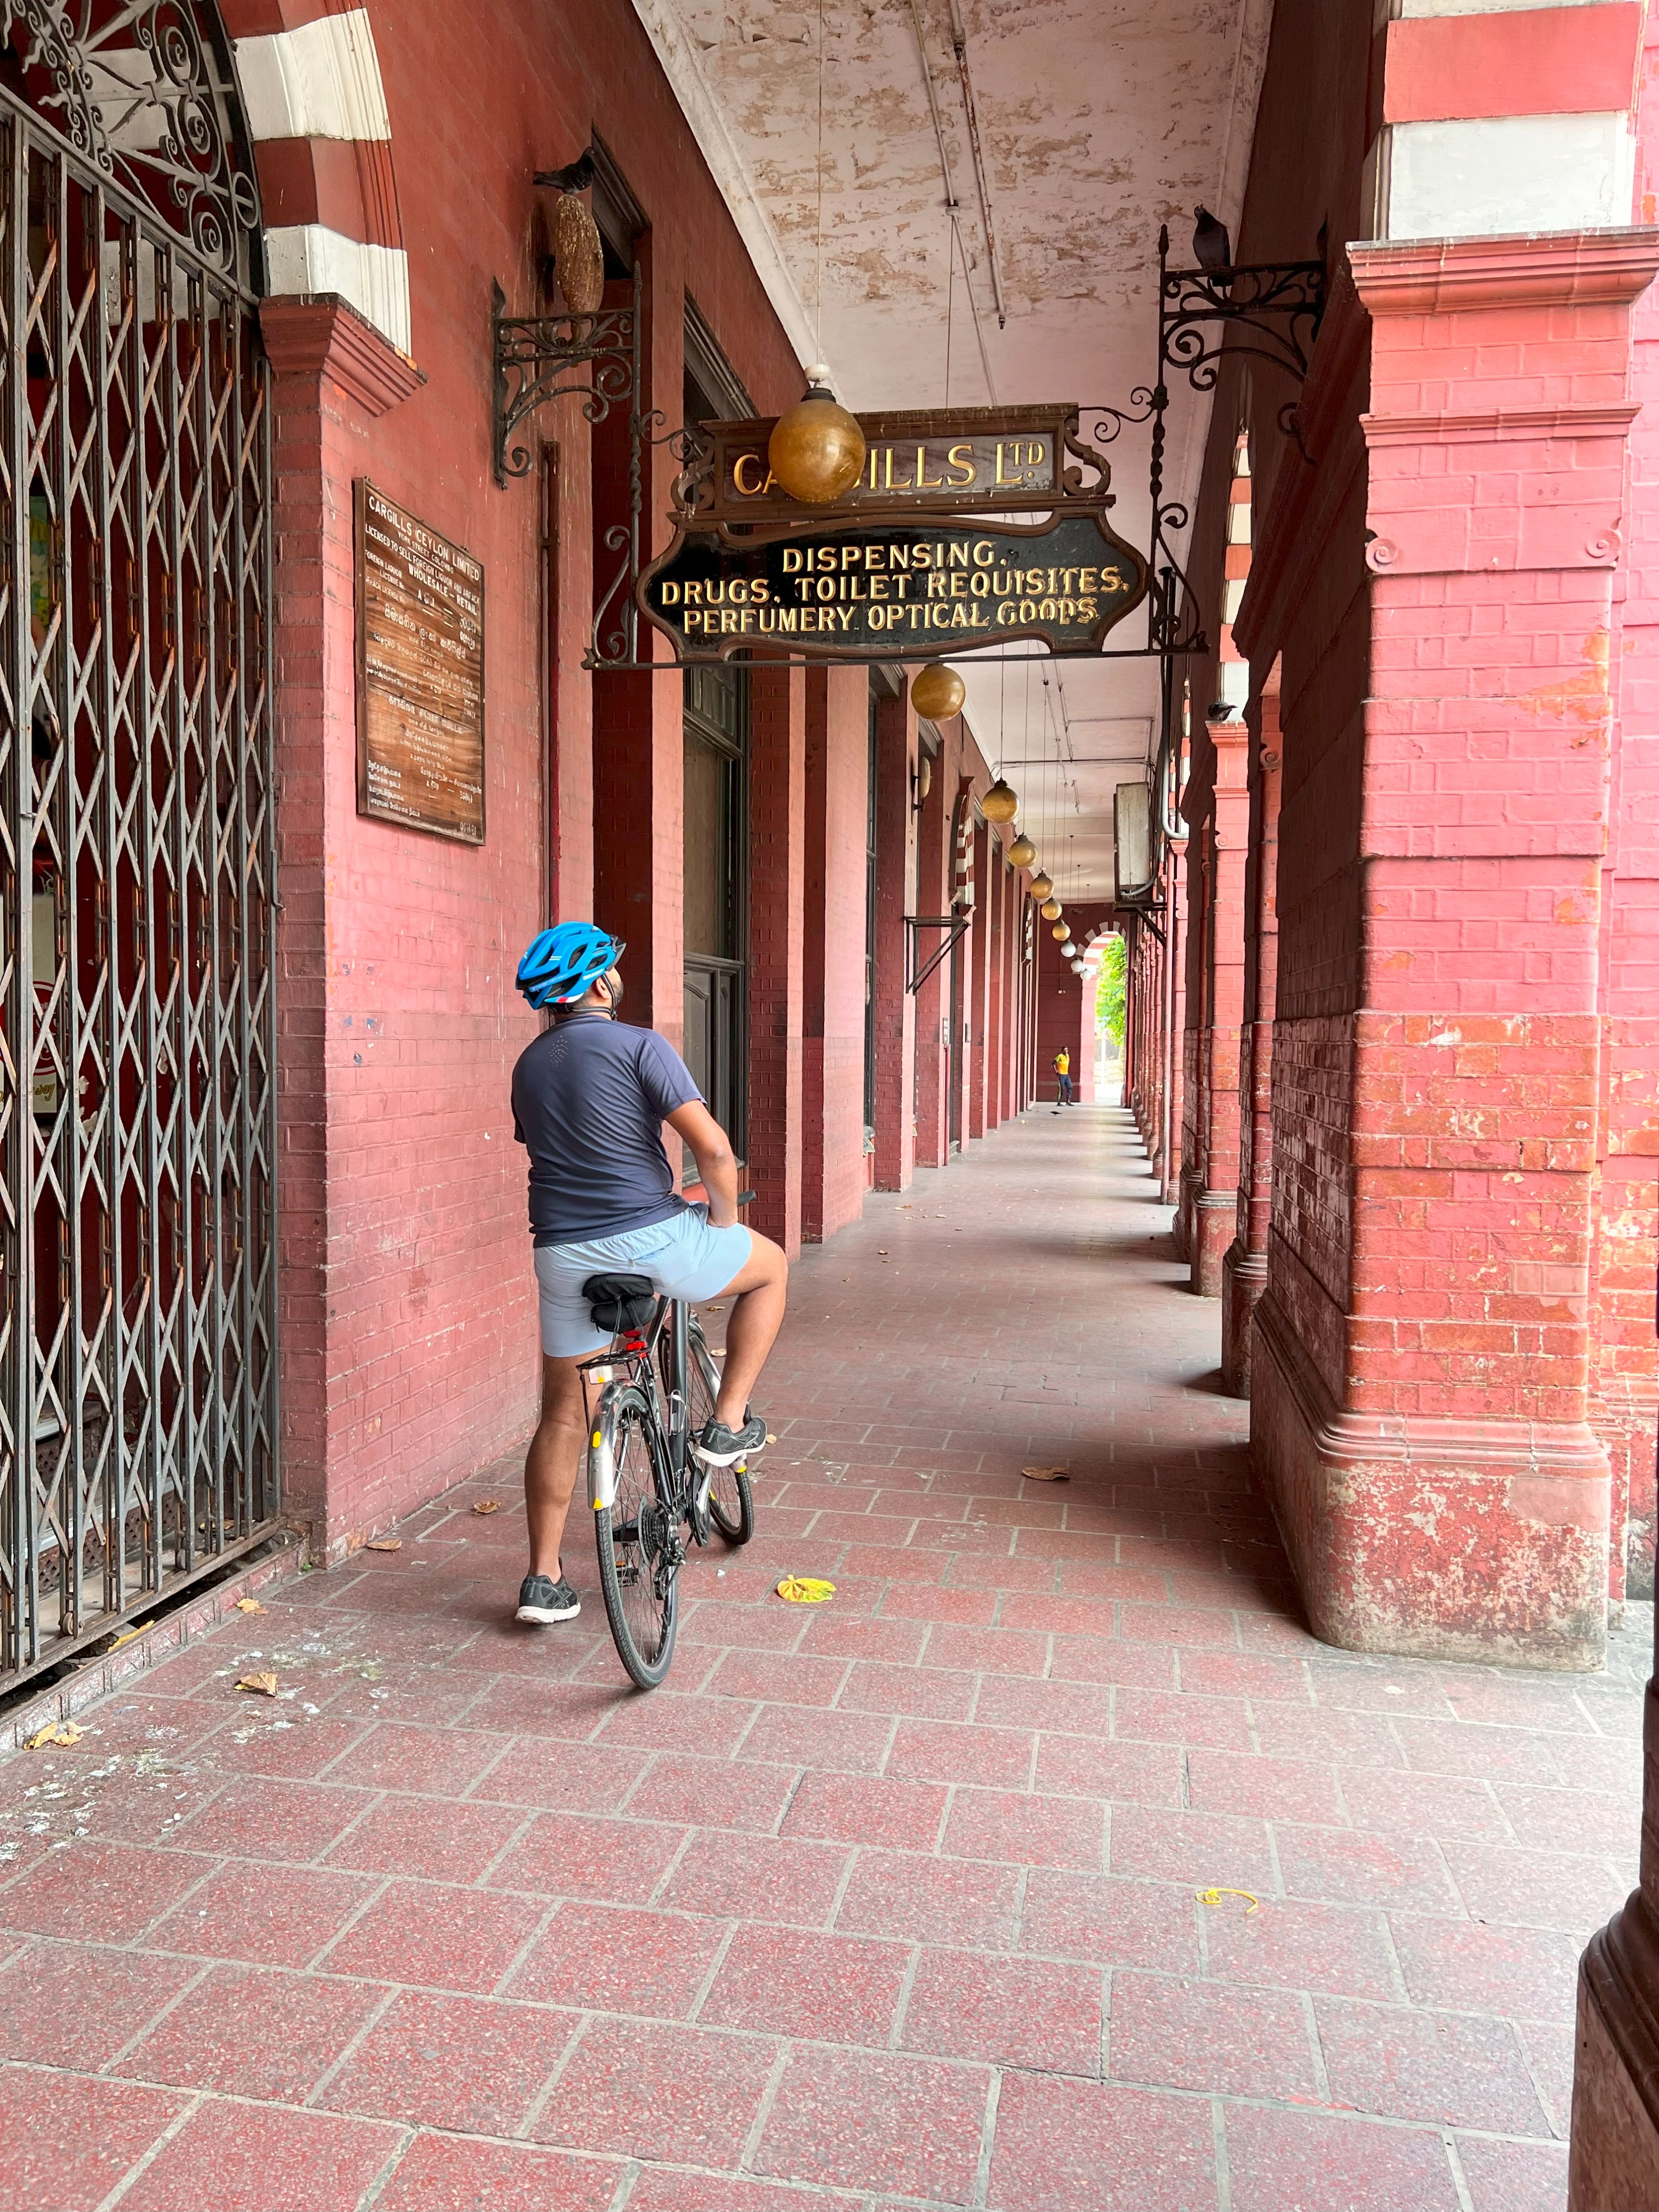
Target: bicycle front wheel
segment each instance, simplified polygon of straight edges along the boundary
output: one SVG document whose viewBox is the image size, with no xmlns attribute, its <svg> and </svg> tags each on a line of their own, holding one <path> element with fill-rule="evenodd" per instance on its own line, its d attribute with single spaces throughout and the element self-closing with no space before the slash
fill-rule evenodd
<svg viewBox="0 0 1659 2212">
<path fill-rule="evenodd" d="M 684 1553 L 680 1526 L 667 1501 L 660 1440 L 653 1410 L 644 1393 L 631 1386 L 612 1384 L 602 1395 L 589 1443 L 590 1476 L 602 1594 L 614 1642 L 627 1674 L 638 1687 L 648 1690 L 663 1681 L 672 1660 L 678 1625 L 678 1572 Z M 609 1492 L 610 1504 L 599 1503 Z"/>
<path fill-rule="evenodd" d="M 734 1466 L 705 1470 L 698 1462 L 699 1473 L 712 1476 L 708 1503 L 712 1521 L 728 1543 L 737 1547 L 749 1542 L 754 1529 L 754 1506 L 750 1480 L 746 1471 Z M 696 1438 L 713 1415 L 719 1390 L 720 1378 L 698 1319 L 694 1314 L 690 1320 L 688 1391 L 690 1432 Z"/>
</svg>

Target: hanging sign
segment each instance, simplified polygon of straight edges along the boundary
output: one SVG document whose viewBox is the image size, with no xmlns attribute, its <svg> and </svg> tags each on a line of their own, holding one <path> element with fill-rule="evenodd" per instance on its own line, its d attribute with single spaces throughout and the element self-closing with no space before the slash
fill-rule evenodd
<svg viewBox="0 0 1659 2212">
<path fill-rule="evenodd" d="M 1075 429 L 1076 408 L 1054 403 L 1042 406 L 878 413 L 857 416 L 866 443 L 866 462 L 861 478 L 834 503 L 832 511 L 893 507 L 1014 512 L 1053 505 L 1064 490 L 1068 431 Z M 775 483 L 767 457 L 772 419 L 702 424 L 698 434 L 705 447 L 687 487 L 687 506 L 700 521 L 738 523 L 799 519 L 803 508 Z"/>
<path fill-rule="evenodd" d="M 479 846 L 484 840 L 483 564 L 359 480 L 356 487 L 358 734 L 357 802 L 359 813 Z"/>
<path fill-rule="evenodd" d="M 1099 652 L 1107 633 L 1145 597 L 1148 575 L 1143 557 L 1111 532 L 1099 507 L 1054 514 L 1047 522 L 1030 526 L 933 517 L 858 524 L 750 538 L 683 527 L 668 553 L 641 577 L 638 603 L 653 624 L 671 637 L 682 660 L 723 658 L 744 648 L 766 647 L 836 659 L 931 658 L 1030 640 L 1066 656 Z"/>
</svg>

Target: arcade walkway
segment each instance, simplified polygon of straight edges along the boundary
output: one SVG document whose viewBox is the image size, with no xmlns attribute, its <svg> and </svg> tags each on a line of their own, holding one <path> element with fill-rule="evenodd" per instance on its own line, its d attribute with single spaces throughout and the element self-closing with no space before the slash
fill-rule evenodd
<svg viewBox="0 0 1659 2212">
<path fill-rule="evenodd" d="M 1040 1109 L 805 1259 L 766 1404 L 777 1432 L 752 1551 L 696 1565 L 672 1687 L 643 1699 L 622 1687 L 584 1549 L 570 1560 L 590 1604 L 574 1629 L 529 1635 L 502 1621 L 521 1568 L 514 1468 L 505 1465 L 405 1524 L 401 1549 L 296 1582 L 85 1716 L 82 1740 L 1 1766 L 0 2014 L 7 2052 L 0 2207 L 386 2212 L 891 2212 L 913 2205 L 1060 2212 L 1559 2212 L 1577 1949 L 1633 1881 L 1648 1610 L 1636 1607 L 1608 1677 L 1579 1680 L 1359 1659 L 1316 1646 L 1298 1626 L 1270 1523 L 1249 1486 L 1243 1407 L 1216 1394 L 1218 1312 L 1185 1293 L 1127 1115 Z M 770 1594 L 785 1571 L 833 1577 L 834 1603 L 807 1612 Z M 262 1666 L 280 1675 L 274 1704 L 232 1686 Z M 1022 1480 L 1021 1466 L 1062 1464 L 1068 1483 Z"/>
</svg>

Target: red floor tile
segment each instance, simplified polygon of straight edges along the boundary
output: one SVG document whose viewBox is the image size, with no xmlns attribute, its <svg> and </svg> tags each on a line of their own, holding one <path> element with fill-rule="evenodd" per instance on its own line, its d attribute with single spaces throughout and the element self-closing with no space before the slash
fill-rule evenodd
<svg viewBox="0 0 1659 2212">
<path fill-rule="evenodd" d="M 1173 1692 L 1177 1686 L 1177 1656 L 1174 1647 L 1125 1642 L 1111 1634 L 1080 1626 L 1071 1632 L 1055 1634 L 1053 1639 L 1054 1657 L 1048 1674 L 1053 1680 L 1115 1685 L 1127 1688 Z"/>
<path fill-rule="evenodd" d="M 0 2057 L 65 2069 L 94 2072 L 115 2057 L 200 1971 L 196 1963 L 102 1947 L 36 1942 L 22 1948 L 0 1973 Z"/>
<path fill-rule="evenodd" d="M 753 2162 L 757 2172 L 798 2180 L 861 2187 L 965 2204 L 973 2189 L 990 2076 L 987 2069 L 904 2057 L 835 2051 L 799 2046 L 793 2050 Z"/>
<path fill-rule="evenodd" d="M 918 1942 L 963 1944 L 994 1950 L 1013 1943 L 1018 1924 L 1018 1875 L 1014 1869 L 867 1850 L 860 1852 L 836 1918 L 837 1929 Z"/>
<path fill-rule="evenodd" d="M 984 1678 L 975 1711 L 976 1720 L 988 1723 L 1104 1738 L 1111 1735 L 1114 1690 L 1104 1685 L 1063 1680 L 1039 1680 L 1012 1675 Z"/>
<path fill-rule="evenodd" d="M 1205 1909 L 1204 1925 L 1209 1972 L 1220 1980 L 1285 1989 L 1313 1990 L 1386 2002 L 1398 1996 L 1382 1915 L 1370 1909 L 1268 1899 L 1252 1912 L 1243 1899 L 1224 1896 L 1217 1906 Z"/>
<path fill-rule="evenodd" d="M 775 1839 L 702 1831 L 692 1837 L 659 1901 L 663 1907 L 722 1917 L 822 1927 L 827 1922 L 850 1854 L 845 1846 L 787 1837 Z"/>
<path fill-rule="evenodd" d="M 628 2201 L 630 2212 L 861 2212 L 866 2200 L 860 2197 L 724 2174 L 690 2173 L 663 2166 L 647 2166 L 641 2172 Z"/>
<path fill-rule="evenodd" d="M 251 1698 L 200 1747 L 220 1771 L 308 1779 L 318 1775 L 352 1747 L 366 1733 L 363 1723 L 328 1715 L 292 1720 L 279 1709 L 279 1717 L 265 1718 L 271 1709 L 256 1698 Z"/>
<path fill-rule="evenodd" d="M 692 1751 L 703 1757 L 730 1756 L 750 1723 L 752 1710 L 730 1693 L 729 1687 L 719 1698 L 691 1697 L 662 1688 L 645 1697 L 635 1692 L 611 1703 L 601 1740 L 605 1748 L 630 1746 L 679 1752 Z"/>
<path fill-rule="evenodd" d="M 213 1968 L 119 2063 L 122 2075 L 154 2082 L 216 2090 L 240 2098 L 302 2103 L 374 2013 L 383 1992 L 369 1984 L 337 1982 L 260 1968 L 225 1966 Z"/>
<path fill-rule="evenodd" d="M 841 1699 L 843 1709 L 965 1722 L 974 1710 L 975 1683 L 973 1674 L 935 1666 L 897 1666 L 866 1661 L 855 1665 Z"/>
<path fill-rule="evenodd" d="M 925 1656 L 927 1665 L 946 1669 L 1042 1676 L 1047 1663 L 1050 1638 L 1040 1631 L 978 1627 L 939 1622 L 927 1631 Z"/>
<path fill-rule="evenodd" d="M 693 2028 L 600 2020 L 589 2027 L 531 2131 L 537 2141 L 633 2157 L 656 2155 L 664 2149 L 665 2122 L 671 2114 L 674 2151 L 686 2163 L 734 2168 L 757 2115 L 776 2052 L 769 2039 Z"/>
<path fill-rule="evenodd" d="M 210 2101 L 198 2108 L 120 2200 L 141 2212 L 352 2212 L 398 2147 L 398 2130 L 387 2125 L 269 2106 Z"/>
<path fill-rule="evenodd" d="M 1116 1967 L 1146 1966 L 1176 1973 L 1197 1972 L 1196 1910 L 1191 1889 L 1158 1882 L 1036 1869 L 1030 1875 L 1020 1929 L 1020 1946 L 1025 1951 Z"/>
<path fill-rule="evenodd" d="M 833 1705 L 848 1674 L 848 1662 L 843 1659 L 812 1657 L 797 1654 L 734 1650 L 727 1652 L 706 1686 L 715 1697 L 756 1699 L 816 1707 Z"/>
<path fill-rule="evenodd" d="M 585 1903 L 562 1905 L 504 1993 L 538 2003 L 683 2020 L 690 2014 L 720 1950 L 726 1929 L 719 1920 Z"/>
<path fill-rule="evenodd" d="M 1170 1813 L 1135 1804 L 1112 1808 L 1110 1848 L 1110 1872 L 1207 1887 L 1218 1884 L 1245 1888 L 1261 1896 L 1273 1892 L 1274 1882 L 1265 1824 L 1259 1820 L 1190 1812 Z"/>
<path fill-rule="evenodd" d="M 946 1855 L 1021 1865 L 1068 1868 L 1091 1873 L 1104 1871 L 1105 1826 L 1102 1807 L 1085 1800 L 1043 1796 L 1030 1793 L 962 1788 L 954 1796 L 941 1849 Z"/>
<path fill-rule="evenodd" d="M 1233 2212 L 1457 2212 L 1459 2198 L 1443 2140 L 1437 2132 L 1390 2127 L 1358 2118 L 1291 2112 L 1243 2104 L 1225 2108 L 1225 2131 Z"/>
<path fill-rule="evenodd" d="M 1416 2005 L 1484 2011 L 1516 2020 L 1563 2021 L 1573 2016 L 1580 1944 L 1576 1937 L 1559 1931 L 1395 1913 L 1390 1924 L 1407 1991 Z"/>
<path fill-rule="evenodd" d="M 1103 1977 L 1100 1970 L 1026 1960 L 988 1958 L 980 1953 L 932 1949 L 923 1952 L 907 2006 L 899 2042 L 908 2051 L 1082 2076 L 1098 2076 L 1100 2069 Z"/>
<path fill-rule="evenodd" d="M 1316 1823 L 1344 1824 L 1345 1807 L 1330 1771 L 1307 1763 L 1273 1759 L 1253 1753 L 1239 1754 L 1198 1745 L 1188 1751 L 1188 1802 L 1195 1812 L 1220 1812 Z"/>
<path fill-rule="evenodd" d="M 738 1759 L 791 1767 L 808 1765 L 821 1770 L 876 1773 L 885 1761 L 895 1723 L 887 1715 L 819 1711 L 787 1705 L 763 1705 L 738 1747 Z"/>
<path fill-rule="evenodd" d="M 1317 2100 L 1319 2087 L 1306 2020 L 1299 1996 L 1153 1974 L 1116 1973 L 1111 1981 L 1110 2075 L 1120 2081 L 1212 2093 L 1248 2094 L 1289 2102 Z"/>
<path fill-rule="evenodd" d="M 1374 1832 L 1398 1831 L 1422 1837 L 1508 1841 L 1509 1829 L 1491 1784 L 1441 1775 L 1426 1776 L 1370 1770 L 1353 1770 L 1338 1774 L 1343 1798 L 1351 1821 L 1358 1827 Z"/>
<path fill-rule="evenodd" d="M 561 1744 L 554 1750 L 544 1741 L 520 1739 L 472 1790 L 472 1801 L 580 1813 L 605 1813 L 613 1811 L 649 1765 L 652 1754 L 646 1750 L 618 1749 L 593 1745 Z"/>
<path fill-rule="evenodd" d="M 1123 1800 L 1178 1809 L 1182 1802 L 1181 1759 L 1176 1747 L 1130 1742 L 1105 1742 L 1091 1738 L 1046 1735 L 1040 1738 L 1034 1788 L 1054 1795 L 1092 1796 L 1114 1801 Z"/>
<path fill-rule="evenodd" d="M 319 1784 L 283 1782 L 246 1776 L 230 1783 L 198 1813 L 170 1832 L 169 1840 L 181 1850 L 295 1863 L 317 1860 L 374 1802 L 372 1792 Z"/>
<path fill-rule="evenodd" d="M 0 1893 L 0 1924 L 12 1930 L 76 1940 L 94 1930 L 100 1941 L 118 1943 L 136 1938 L 213 1868 L 211 1859 L 180 1852 L 161 1853 L 88 1839 L 46 1854 Z"/>
<path fill-rule="evenodd" d="M 574 2014 L 526 2004 L 424 1991 L 405 1991 L 398 1996 L 316 2100 L 330 2109 L 448 2130 L 499 2136 L 516 2134 L 562 2055 L 578 2023 Z"/>
<path fill-rule="evenodd" d="M 1217 2203 L 1211 2112 L 1206 2101 L 1030 2074 L 1010 2073 L 1002 2079 L 988 2201 L 994 2212 L 1213 2212 Z M 1328 2200 L 1311 2198 L 1322 2212 Z"/>
<path fill-rule="evenodd" d="M 782 1826 L 787 1837 L 927 1852 L 936 1846 L 948 1792 L 935 1784 L 887 1778 L 807 1774 L 792 1801 Z"/>
<path fill-rule="evenodd" d="M 249 1963 L 298 1966 L 307 1964 L 377 1889 L 374 1876 L 304 1868 L 258 1865 L 233 1861 L 223 1865 L 151 1931 L 149 1942 L 155 1949 Z"/>
<path fill-rule="evenodd" d="M 1559 1929 L 1585 1938 L 1621 1906 L 1633 1883 L 1634 1869 L 1624 1872 L 1603 1858 L 1529 1850 L 1504 1845 L 1449 1842 L 1443 1846 L 1445 1860 L 1466 1909 L 1474 1917 Z"/>
<path fill-rule="evenodd" d="M 1339 1903 L 1372 1904 L 1393 1910 L 1455 1912 L 1459 1902 L 1437 1847 L 1410 1838 L 1276 1825 L 1275 1839 L 1286 1892 L 1291 1896 Z"/>
<path fill-rule="evenodd" d="M 1162 1741 L 1247 1753 L 1252 1749 L 1251 1711 L 1242 1700 L 1185 1694 L 1170 1695 L 1131 1689 L 1120 1691 L 1116 1699 L 1116 1735 L 1121 1739 Z"/>
<path fill-rule="evenodd" d="M 422 1728 L 387 1723 L 376 1728 L 359 1740 L 331 1768 L 330 1780 L 377 1789 L 451 1797 L 462 1794 L 488 1771 L 511 1744 L 508 1738 L 452 1728 Z"/>
<path fill-rule="evenodd" d="M 328 1852 L 327 1866 L 366 1872 L 407 1874 L 447 1883 L 469 1883 L 481 1878 L 526 1822 L 522 1808 L 391 1795 L 372 1808 Z"/>
<path fill-rule="evenodd" d="M 578 1814 L 550 1814 L 541 1817 L 490 1871 L 489 1887 L 550 1897 L 579 1896 L 640 1905 L 648 1901 L 678 1852 L 684 1831 L 666 1826 Z"/>
<path fill-rule="evenodd" d="M 925 1583 L 908 1583 L 888 1587 L 880 1607 L 881 1616 L 979 1626 L 990 1626 L 997 1613 L 997 1600 L 995 1592 L 936 1587 Z"/>
<path fill-rule="evenodd" d="M 830 1610 L 813 1613 L 807 1623 L 800 1647 L 805 1653 L 817 1656 L 874 1661 L 893 1664 L 915 1665 L 920 1659 L 929 1632 L 926 1623 L 896 1619 L 866 1617 L 842 1618 Z M 932 1662 L 946 1666 L 959 1663 L 947 1659 Z"/>
<path fill-rule="evenodd" d="M 540 1924 L 546 1909 L 540 1901 L 471 1887 L 400 1881 L 391 1885 L 329 1950 L 320 1964 L 328 1973 L 478 1994 L 491 1992 Z"/>
<path fill-rule="evenodd" d="M 1030 1783 L 1037 1741 L 1030 1732 L 915 1719 L 900 1719 L 884 1770 L 889 1776 L 941 1783 L 967 1782 L 989 1786 L 1024 1787 Z"/>
<path fill-rule="evenodd" d="M 1470 2136 L 1459 2138 L 1458 2150 L 1474 2212 L 1560 2212 L 1566 2201 L 1567 2151 L 1565 2145 L 1521 2144 Z"/>
<path fill-rule="evenodd" d="M 749 1760 L 720 1760 L 670 1755 L 660 1758 L 627 1802 L 629 1817 L 767 1833 L 775 1832 L 796 1783 L 794 1765 L 770 1765 Z"/>
<path fill-rule="evenodd" d="M 1523 2136 L 1548 2136 L 1549 2127 L 1528 2076 L 1515 2033 L 1510 2023 L 1471 2015 L 1366 2005 L 1323 1996 L 1316 2002 L 1316 2013 L 1333 2100 L 1362 2112 L 1386 2117 Z"/>
<path fill-rule="evenodd" d="M 908 1944 L 776 1928 L 740 1927 L 698 2015 L 700 2021 L 794 2038 L 882 2047 L 888 2043 L 911 1954 Z"/>
<path fill-rule="evenodd" d="M 508 2145 L 423 2132 L 414 2138 L 376 2202 L 376 2212 L 607 2212 L 624 2168 L 618 2162 L 519 2145 Z"/>
</svg>

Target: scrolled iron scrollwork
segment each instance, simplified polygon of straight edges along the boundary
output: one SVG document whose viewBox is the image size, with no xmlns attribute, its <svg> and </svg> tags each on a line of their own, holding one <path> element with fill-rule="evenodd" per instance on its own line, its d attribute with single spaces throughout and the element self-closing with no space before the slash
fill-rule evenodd
<svg viewBox="0 0 1659 2212">
<path fill-rule="evenodd" d="M 1325 234 L 1321 232 L 1319 258 L 1281 264 L 1246 264 L 1213 269 L 1170 268 L 1168 264 L 1168 228 L 1160 233 L 1159 264 L 1160 363 L 1183 372 L 1194 391 L 1212 392 L 1218 381 L 1224 354 L 1246 354 L 1274 363 L 1300 380 L 1305 379 L 1326 302 Z"/>
<path fill-rule="evenodd" d="M 216 9 L 203 0 L 0 0 L 0 70 L 33 109 L 102 174 L 149 208 L 215 271 L 254 290 L 260 217 L 256 175 L 242 121 L 233 65 Z"/>
<path fill-rule="evenodd" d="M 497 284 L 493 297 L 495 477 L 498 484 L 527 474 L 534 463 L 535 447 L 514 439 L 517 428 L 550 399 L 579 395 L 582 416 L 590 425 L 603 422 L 615 406 L 628 405 L 635 398 L 638 385 L 636 307 L 606 309 L 593 314 L 511 318 L 504 314 L 505 296 Z"/>
</svg>

